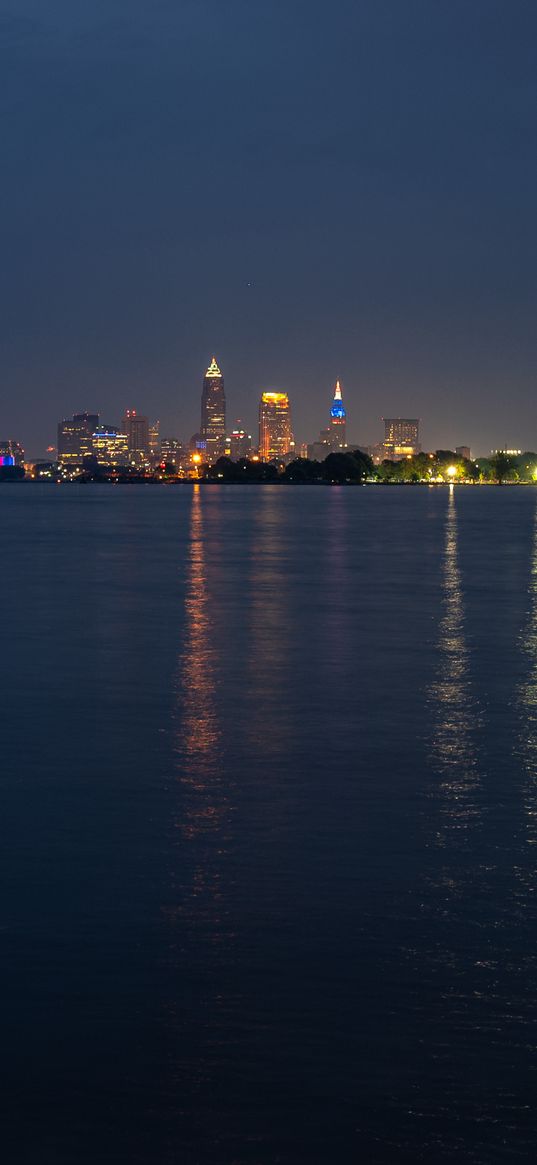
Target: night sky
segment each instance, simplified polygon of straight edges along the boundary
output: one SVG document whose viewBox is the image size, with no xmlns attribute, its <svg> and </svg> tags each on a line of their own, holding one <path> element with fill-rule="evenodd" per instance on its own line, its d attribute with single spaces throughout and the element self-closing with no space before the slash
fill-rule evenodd
<svg viewBox="0 0 537 1165">
<path fill-rule="evenodd" d="M 313 439 L 326 423 L 334 378 L 342 378 L 351 438 L 365 444 L 381 438 L 381 415 L 420 416 L 425 447 L 469 444 L 479 454 L 498 444 L 536 449 L 537 9 L 534 0 L 81 0 L 0 0 L 2 127 L 1 403 L 0 437 L 15 437 L 34 455 L 54 440 L 57 418 L 87 408 L 116 423 L 127 405 L 161 419 L 161 434 L 188 437 L 198 427 L 202 372 L 214 352 L 225 374 L 229 422 L 240 416 L 254 434 L 260 390 L 285 389 L 291 394 L 297 440 Z"/>
</svg>

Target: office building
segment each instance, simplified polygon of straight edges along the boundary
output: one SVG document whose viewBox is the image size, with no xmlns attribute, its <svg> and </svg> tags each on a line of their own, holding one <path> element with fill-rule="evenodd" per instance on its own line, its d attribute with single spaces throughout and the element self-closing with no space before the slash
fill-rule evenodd
<svg viewBox="0 0 537 1165">
<path fill-rule="evenodd" d="M 200 436 L 206 447 L 206 458 L 209 463 L 213 463 L 226 451 L 226 402 L 223 376 L 214 356 L 206 371 L 203 383 L 201 403 L 201 423 Z"/>
<path fill-rule="evenodd" d="M 160 421 L 156 420 L 149 428 L 149 452 L 150 458 L 153 464 L 157 462 L 160 458 Z"/>
<path fill-rule="evenodd" d="M 413 456 L 421 451 L 421 446 L 419 442 L 419 419 L 399 418 L 383 418 L 385 428 L 384 445 L 384 458 L 396 461 L 406 457 Z"/>
<path fill-rule="evenodd" d="M 470 447 L 461 445 L 455 448 L 455 452 L 458 457 L 468 460 L 471 460 L 471 451 Z"/>
<path fill-rule="evenodd" d="M 253 449 L 252 436 L 243 429 L 239 421 L 237 421 L 237 426 L 231 433 L 226 440 L 226 452 L 229 453 L 230 458 L 234 461 L 244 458 L 248 458 L 252 455 Z"/>
<path fill-rule="evenodd" d="M 100 465 L 111 467 L 125 467 L 129 465 L 130 455 L 127 434 L 121 433 L 117 426 L 107 425 L 102 425 L 97 427 L 93 435 L 93 454 Z"/>
<path fill-rule="evenodd" d="M 261 398 L 259 410 L 259 456 L 264 460 L 283 459 L 291 452 L 293 445 L 290 405 L 288 394 L 280 392 L 264 392 Z"/>
<path fill-rule="evenodd" d="M 72 419 L 64 419 L 58 423 L 58 462 L 63 465 L 81 465 L 85 458 L 93 456 L 93 435 L 99 424 L 99 414 L 82 413 L 73 415 Z"/>
<path fill-rule="evenodd" d="M 188 461 L 188 452 L 182 442 L 175 438 L 162 438 L 160 445 L 160 458 L 161 462 L 168 465 L 172 465 L 179 468 Z"/>
<path fill-rule="evenodd" d="M 338 379 L 336 382 L 333 400 L 330 411 L 329 434 L 329 440 L 331 451 L 346 448 L 346 411 L 343 402 L 340 382 Z"/>
<path fill-rule="evenodd" d="M 123 430 L 127 437 L 131 465 L 143 465 L 149 458 L 149 424 L 148 417 L 138 413 L 134 408 L 125 411 Z"/>
</svg>

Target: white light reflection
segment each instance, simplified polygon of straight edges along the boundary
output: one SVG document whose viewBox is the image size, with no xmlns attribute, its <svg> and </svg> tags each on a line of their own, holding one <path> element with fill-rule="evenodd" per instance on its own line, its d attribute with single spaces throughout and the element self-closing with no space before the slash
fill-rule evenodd
<svg viewBox="0 0 537 1165">
<path fill-rule="evenodd" d="M 459 844 L 467 844 L 469 827 L 481 816 L 478 801 L 479 775 L 474 736 L 478 721 L 478 709 L 469 678 L 469 655 L 465 635 L 465 619 L 458 554 L 457 512 L 454 487 L 450 484 L 446 520 L 443 565 L 443 615 L 440 625 L 439 644 L 440 662 L 437 679 L 432 686 L 431 693 L 435 709 L 435 727 L 432 744 L 432 757 L 439 782 L 434 791 L 434 796 L 440 799 L 441 822 L 437 835 L 437 844 L 443 846 L 456 837 Z"/>
</svg>

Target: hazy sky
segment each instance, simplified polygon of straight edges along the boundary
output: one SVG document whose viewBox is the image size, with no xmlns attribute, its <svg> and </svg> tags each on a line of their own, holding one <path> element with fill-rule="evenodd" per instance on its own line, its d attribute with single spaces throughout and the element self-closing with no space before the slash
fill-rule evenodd
<svg viewBox="0 0 537 1165">
<path fill-rule="evenodd" d="M 188 437 L 198 426 L 202 372 L 214 351 L 224 371 L 230 421 L 239 416 L 253 429 L 262 388 L 290 391 L 298 440 L 313 439 L 325 423 L 335 376 L 342 379 L 352 438 L 366 444 L 381 437 L 381 415 L 420 415 L 427 447 L 469 443 L 480 453 L 499 443 L 536 449 L 537 291 L 537 6 L 534 0 L 88 0 L 0 0 L 1 200 L 2 211 L 0 437 L 14 436 L 35 454 L 54 438 L 57 418 L 87 408 L 113 423 L 127 405 L 161 418 L 161 433 Z"/>
</svg>

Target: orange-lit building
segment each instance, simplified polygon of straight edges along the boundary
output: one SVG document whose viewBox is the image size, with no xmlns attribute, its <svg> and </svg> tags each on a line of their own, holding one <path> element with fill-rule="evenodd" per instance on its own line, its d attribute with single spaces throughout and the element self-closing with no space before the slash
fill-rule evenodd
<svg viewBox="0 0 537 1165">
<path fill-rule="evenodd" d="M 286 457 L 289 453 L 293 443 L 290 406 L 288 394 L 280 392 L 264 392 L 261 398 L 259 412 L 259 454 L 262 459 L 268 461 Z"/>
</svg>

